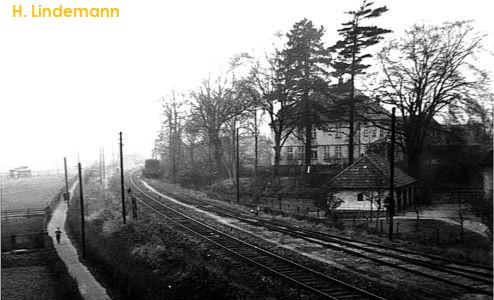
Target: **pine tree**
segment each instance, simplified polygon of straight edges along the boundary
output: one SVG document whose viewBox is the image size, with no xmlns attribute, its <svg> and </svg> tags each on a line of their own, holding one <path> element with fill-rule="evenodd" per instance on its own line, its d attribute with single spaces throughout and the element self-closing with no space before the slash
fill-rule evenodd
<svg viewBox="0 0 494 300">
<path fill-rule="evenodd" d="M 383 39 L 383 35 L 392 31 L 374 26 L 362 26 L 362 23 L 369 19 L 378 17 L 388 10 L 385 6 L 376 8 L 372 8 L 373 2 L 368 2 L 365 0 L 357 11 L 351 11 L 345 12 L 352 17 L 350 21 L 343 23 L 343 27 L 338 30 L 339 34 L 343 39 L 339 41 L 329 49 L 337 54 L 337 56 L 332 65 L 335 70 L 334 75 L 341 78 L 345 75 L 350 75 L 350 79 L 349 83 L 350 87 L 348 119 L 349 123 L 349 143 L 348 150 L 349 164 L 353 164 L 354 148 L 354 129 L 355 107 L 355 79 L 357 75 L 364 74 L 366 69 L 370 66 L 363 63 L 364 59 L 372 56 L 362 52 L 368 47 L 376 44 Z"/>
<path fill-rule="evenodd" d="M 282 64 L 285 74 L 288 95 L 293 101 L 298 103 L 297 108 L 297 112 L 301 114 L 301 118 L 295 118 L 300 121 L 297 127 L 305 129 L 305 165 L 311 165 L 312 131 L 314 125 L 317 125 L 316 107 L 319 96 L 327 90 L 329 72 L 327 71 L 330 61 L 330 53 L 321 40 L 324 33 L 324 27 L 315 28 L 310 20 L 304 19 L 301 22 L 295 23 L 292 30 L 287 34 L 288 40 L 286 48 L 282 51 Z"/>
</svg>

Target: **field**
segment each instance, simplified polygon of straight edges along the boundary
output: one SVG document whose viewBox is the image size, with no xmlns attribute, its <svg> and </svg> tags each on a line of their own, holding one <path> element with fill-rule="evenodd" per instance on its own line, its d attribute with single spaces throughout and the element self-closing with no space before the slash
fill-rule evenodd
<svg viewBox="0 0 494 300">
<path fill-rule="evenodd" d="M 1 206 L 2 210 L 15 209 L 40 208 L 42 209 L 48 206 L 54 196 L 64 185 L 63 174 L 51 175 L 35 176 L 26 178 L 12 179 L 2 179 L 2 199 Z"/>
<path fill-rule="evenodd" d="M 2 179 L 2 218 L 1 223 L 2 251 L 21 248 L 36 248 L 42 246 L 43 242 L 39 236 L 43 233 L 44 229 L 43 227 L 44 215 L 24 217 L 18 218 L 6 217 L 5 212 L 10 210 L 27 209 L 45 209 L 50 203 L 60 190 L 64 184 L 63 174 L 53 175 L 35 176 L 26 178 L 14 179 Z"/>
</svg>

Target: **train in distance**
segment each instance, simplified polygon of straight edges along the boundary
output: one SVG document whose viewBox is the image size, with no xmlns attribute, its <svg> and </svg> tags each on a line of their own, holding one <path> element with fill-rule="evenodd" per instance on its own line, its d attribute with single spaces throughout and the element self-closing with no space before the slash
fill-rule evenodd
<svg viewBox="0 0 494 300">
<path fill-rule="evenodd" d="M 160 165 L 160 161 L 155 159 L 146 159 L 144 163 L 144 167 L 142 170 L 142 175 L 147 178 L 153 178 L 157 179 L 161 177 L 162 173 L 161 167 Z"/>
</svg>

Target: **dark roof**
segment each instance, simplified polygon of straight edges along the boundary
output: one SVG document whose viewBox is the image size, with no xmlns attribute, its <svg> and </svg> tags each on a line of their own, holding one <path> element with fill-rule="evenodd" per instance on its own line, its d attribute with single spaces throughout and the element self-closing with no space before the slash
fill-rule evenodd
<svg viewBox="0 0 494 300">
<path fill-rule="evenodd" d="M 380 103 L 379 99 L 372 99 L 357 89 L 355 89 L 355 97 L 354 95 L 355 103 L 355 118 L 358 119 L 370 120 L 389 119 L 390 114 Z M 330 93 L 332 96 L 327 103 L 329 105 L 342 105 L 346 107 L 348 102 L 350 94 L 350 84 L 348 80 L 346 83 L 340 84 L 330 85 Z M 348 113 L 347 109 L 345 109 L 341 117 L 346 118 Z"/>
<path fill-rule="evenodd" d="M 361 189 L 376 188 L 389 188 L 389 178 L 390 164 L 386 159 L 374 154 L 369 154 L 360 158 L 351 165 L 332 178 L 327 184 L 336 188 Z M 395 187 L 403 187 L 417 181 L 395 166 L 394 171 L 394 179 Z"/>
</svg>

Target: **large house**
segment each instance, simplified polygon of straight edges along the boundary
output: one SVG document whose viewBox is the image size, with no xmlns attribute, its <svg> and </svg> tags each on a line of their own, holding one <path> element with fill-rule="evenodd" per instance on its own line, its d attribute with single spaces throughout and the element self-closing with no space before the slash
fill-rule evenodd
<svg viewBox="0 0 494 300">
<path fill-rule="evenodd" d="M 348 159 L 349 131 L 348 116 L 329 117 L 326 124 L 320 128 L 313 127 L 311 140 L 312 144 L 311 157 L 311 165 L 345 165 Z M 384 109 L 378 102 L 367 97 L 361 93 L 357 92 L 358 101 L 355 106 L 354 133 L 354 158 L 356 159 L 367 153 L 371 145 L 384 141 L 388 135 L 389 117 Z M 298 129 L 292 132 L 282 147 L 280 165 L 301 165 L 305 164 L 305 141 L 304 143 L 305 130 Z"/>
</svg>

